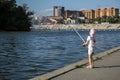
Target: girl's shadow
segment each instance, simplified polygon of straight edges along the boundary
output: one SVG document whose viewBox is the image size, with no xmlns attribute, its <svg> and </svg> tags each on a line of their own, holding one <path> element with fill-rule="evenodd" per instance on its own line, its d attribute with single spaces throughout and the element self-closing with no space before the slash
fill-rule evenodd
<svg viewBox="0 0 120 80">
<path fill-rule="evenodd" d="M 94 67 L 95 68 L 115 68 L 120 67 L 120 65 L 113 65 L 111 66 L 106 66 Z"/>
</svg>

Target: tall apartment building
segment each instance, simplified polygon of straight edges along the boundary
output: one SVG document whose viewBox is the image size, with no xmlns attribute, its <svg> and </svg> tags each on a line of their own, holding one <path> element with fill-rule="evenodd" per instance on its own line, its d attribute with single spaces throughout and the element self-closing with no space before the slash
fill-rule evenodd
<svg viewBox="0 0 120 80">
<path fill-rule="evenodd" d="M 64 7 L 60 6 L 54 6 L 53 9 L 53 15 L 56 16 L 64 16 L 64 10 L 65 12 Z"/>
<path fill-rule="evenodd" d="M 119 16 L 119 9 L 117 8 L 106 8 L 102 9 L 99 9 L 95 10 L 95 18 L 106 16 Z"/>
<path fill-rule="evenodd" d="M 65 13 L 66 18 L 71 17 L 75 18 L 79 17 L 83 17 L 83 16 L 88 19 L 93 19 L 94 17 L 94 10 L 86 10 L 78 11 L 66 10 Z"/>
<path fill-rule="evenodd" d="M 96 9 L 98 10 L 95 10 L 95 16 L 94 14 L 95 18 L 101 17 L 100 16 L 100 9 Z"/>
<path fill-rule="evenodd" d="M 83 10 L 81 11 L 85 18 L 90 19 L 92 19 L 105 16 L 119 16 L 119 9 L 117 8 L 104 8 L 104 9 L 90 10 Z"/>
<path fill-rule="evenodd" d="M 107 8 L 103 8 L 105 9 L 100 9 L 100 16 L 99 17 L 107 16 L 107 11 L 108 13 Z"/>
<path fill-rule="evenodd" d="M 119 9 L 117 8 L 110 8 L 108 9 L 109 15 L 107 16 L 119 16 Z"/>
<path fill-rule="evenodd" d="M 85 18 L 89 19 L 93 19 L 95 14 L 93 13 L 95 13 L 94 10 L 83 10 L 81 11 Z"/>
<path fill-rule="evenodd" d="M 68 18 L 69 17 L 76 18 L 80 16 L 80 11 L 78 11 L 66 10 L 65 13 L 65 17 Z"/>
<path fill-rule="evenodd" d="M 116 8 L 111 7 L 113 8 L 107 8 L 92 10 L 83 10 L 79 11 L 73 10 L 66 10 L 65 12 L 65 8 L 61 6 L 54 6 L 53 9 L 54 7 L 53 12 L 55 14 L 52 14 L 56 17 L 62 16 L 62 17 L 66 18 L 73 17 L 71 18 L 83 17 L 83 16 L 87 19 L 92 19 L 97 18 L 100 17 L 98 18 L 105 16 L 119 16 L 119 10 L 120 9 Z"/>
</svg>

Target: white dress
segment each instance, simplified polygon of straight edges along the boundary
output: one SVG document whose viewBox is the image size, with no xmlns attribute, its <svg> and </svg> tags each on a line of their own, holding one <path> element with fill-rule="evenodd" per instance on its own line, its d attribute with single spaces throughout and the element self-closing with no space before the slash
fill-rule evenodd
<svg viewBox="0 0 120 80">
<path fill-rule="evenodd" d="M 87 38 L 88 43 L 89 41 L 88 46 L 88 54 L 90 55 L 94 53 L 94 48 L 95 44 L 94 39 L 96 38 L 89 36 Z"/>
</svg>

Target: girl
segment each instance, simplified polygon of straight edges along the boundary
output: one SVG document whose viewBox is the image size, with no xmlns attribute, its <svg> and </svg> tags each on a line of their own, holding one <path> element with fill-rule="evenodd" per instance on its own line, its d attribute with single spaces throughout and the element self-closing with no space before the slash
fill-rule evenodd
<svg viewBox="0 0 120 80">
<path fill-rule="evenodd" d="M 88 35 L 86 42 L 83 43 L 83 46 L 88 46 L 88 63 L 89 63 L 87 67 L 87 68 L 91 68 L 89 69 L 93 68 L 93 57 L 95 44 L 96 40 L 95 39 L 95 30 L 93 29 L 91 29 L 89 33 L 89 37 Z"/>
</svg>

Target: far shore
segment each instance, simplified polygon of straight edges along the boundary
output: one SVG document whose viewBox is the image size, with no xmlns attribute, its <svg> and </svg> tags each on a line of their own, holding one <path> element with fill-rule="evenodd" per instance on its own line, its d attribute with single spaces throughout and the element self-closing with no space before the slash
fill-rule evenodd
<svg viewBox="0 0 120 80">
<path fill-rule="evenodd" d="M 85 30 L 93 28 L 99 30 L 120 30 L 120 24 L 69 24 L 71 25 L 65 24 L 67 25 L 63 24 L 56 24 L 52 25 L 54 24 L 50 25 L 51 24 L 47 25 L 33 25 L 33 28 L 31 29 L 42 30 L 72 30 L 73 28 L 73 27 L 78 30 Z"/>
</svg>

